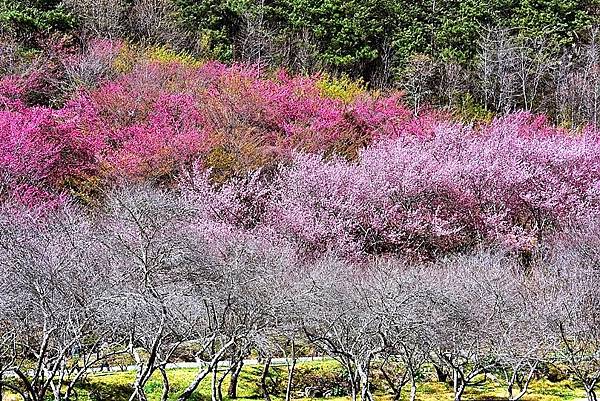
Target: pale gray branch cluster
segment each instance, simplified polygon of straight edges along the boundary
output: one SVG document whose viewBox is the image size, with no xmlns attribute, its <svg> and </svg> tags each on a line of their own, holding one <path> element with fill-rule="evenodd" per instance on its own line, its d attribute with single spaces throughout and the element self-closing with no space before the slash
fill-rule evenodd
<svg viewBox="0 0 600 401">
<path fill-rule="evenodd" d="M 236 397 L 236 383 L 245 360 L 253 352 L 264 362 L 261 386 L 265 400 L 269 400 L 268 375 L 272 357 L 286 357 L 288 372 L 284 395 L 288 401 L 294 396 L 294 372 L 299 354 L 312 347 L 339 361 L 347 373 L 348 392 L 354 399 L 373 400 L 372 377 L 378 373 L 397 401 L 407 386 L 411 401 L 417 396 L 417 383 L 435 372 L 439 380 L 452 384 L 456 401 L 461 400 L 467 387 L 488 377 L 505 385 L 508 400 L 522 399 L 532 380 L 551 364 L 564 368 L 583 385 L 590 401 L 597 401 L 595 392 L 600 376 L 600 246 L 598 228 L 591 227 L 560 241 L 526 270 L 509 256 L 487 250 L 420 265 L 382 257 L 359 265 L 326 254 L 319 260 L 307 260 L 288 246 L 244 234 L 214 235 L 196 198 L 188 199 L 185 195 L 140 187 L 113 191 L 104 208 L 91 214 L 70 206 L 36 215 L 6 207 L 0 217 L 0 390 L 20 394 L 25 401 L 72 400 L 88 374 L 126 356 L 137 365 L 130 400 L 145 401 L 148 381 L 157 373 L 162 379 L 162 401 L 173 395 L 166 370 L 184 347 L 198 364 L 198 373 L 176 397 L 182 401 L 190 399 L 204 379 L 211 382 L 212 401 L 220 401 L 225 377 L 231 377 L 228 397 Z M 216 368 L 225 360 L 229 362 L 225 371 Z"/>
</svg>

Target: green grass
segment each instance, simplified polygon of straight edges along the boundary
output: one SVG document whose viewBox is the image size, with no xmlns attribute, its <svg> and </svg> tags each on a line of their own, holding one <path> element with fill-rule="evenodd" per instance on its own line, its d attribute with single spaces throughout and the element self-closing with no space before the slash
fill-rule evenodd
<svg viewBox="0 0 600 401">
<path fill-rule="evenodd" d="M 78 400 L 85 401 L 126 401 L 131 393 L 131 385 L 135 377 L 135 372 L 117 372 L 113 373 L 98 373 L 89 377 L 87 383 L 78 389 Z M 585 394 L 575 384 L 568 380 L 557 383 L 552 383 L 546 380 L 538 380 L 531 384 L 529 394 L 522 400 L 529 401 L 572 401 L 585 399 Z M 260 380 L 261 366 L 246 366 L 240 375 L 238 390 L 238 401 L 262 400 L 261 393 L 258 384 Z M 502 385 L 489 378 L 485 382 L 479 385 L 468 387 L 463 398 L 466 401 L 498 401 L 506 399 L 506 393 Z M 437 401 L 452 400 L 452 390 L 450 386 L 444 383 L 432 381 L 419 384 L 417 399 L 421 401 Z M 196 374 L 196 369 L 175 369 L 167 371 L 171 386 L 170 400 L 175 400 L 177 395 L 186 387 Z M 298 364 L 299 369 L 319 375 L 329 375 L 336 371 L 340 371 L 339 365 L 334 361 L 315 361 Z M 149 401 L 158 401 L 162 390 L 161 377 L 157 373 L 146 386 Z M 210 400 L 210 377 L 206 377 L 191 401 Z M 277 366 L 272 368 L 272 376 L 274 381 L 280 383 L 280 387 L 285 386 L 286 374 L 285 367 Z M 384 401 L 391 401 L 391 396 L 377 390 L 375 397 Z M 229 378 L 225 378 L 223 389 L 225 401 L 229 401 L 226 394 L 229 383 Z M 327 397 L 327 401 L 348 401 L 350 397 Z M 320 401 L 319 397 L 314 399 L 295 397 L 297 401 Z M 272 401 L 281 401 L 282 397 L 272 396 Z M 403 400 L 407 400 L 408 390 L 406 388 Z M 6 400 L 18 400 L 15 396 Z"/>
</svg>

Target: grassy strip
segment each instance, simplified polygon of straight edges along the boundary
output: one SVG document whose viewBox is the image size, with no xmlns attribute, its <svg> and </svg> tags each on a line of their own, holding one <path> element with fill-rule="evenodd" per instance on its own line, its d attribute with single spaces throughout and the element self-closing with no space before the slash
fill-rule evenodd
<svg viewBox="0 0 600 401">
<path fill-rule="evenodd" d="M 127 401 L 132 392 L 131 385 L 135 377 L 135 371 L 99 373 L 90 376 L 87 383 L 78 389 L 78 401 Z M 544 379 L 535 381 L 531 384 L 529 394 L 522 399 L 525 401 L 574 401 L 585 400 L 585 394 L 570 379 L 555 383 Z M 262 366 L 245 366 L 239 378 L 238 401 L 262 400 L 259 385 Z M 463 398 L 466 401 L 495 401 L 506 400 L 506 392 L 502 384 L 488 378 L 482 384 L 468 387 Z M 417 399 L 421 401 L 431 401 L 452 400 L 453 396 L 451 385 L 432 381 L 419 384 Z M 177 395 L 183 390 L 196 374 L 196 369 L 172 369 L 167 371 L 171 387 L 170 400 L 176 400 Z M 299 363 L 299 369 L 310 372 L 314 375 L 330 376 L 341 370 L 336 361 L 314 361 Z M 158 372 L 150 381 L 146 387 L 149 401 L 159 401 L 162 390 L 162 382 Z M 191 401 L 210 400 L 210 381 L 208 377 L 201 384 Z M 271 368 L 271 378 L 274 385 L 285 385 L 286 369 L 283 365 Z M 347 401 L 351 397 L 301 398 L 300 391 L 293 400 L 302 401 L 326 400 L 331 401 Z M 382 388 L 374 393 L 379 400 L 391 401 L 391 397 Z M 230 401 L 226 394 L 230 379 L 226 377 L 223 388 L 224 401 Z M 5 394 L 6 401 L 16 401 L 20 398 Z M 283 397 L 271 396 L 273 401 L 281 401 Z M 408 396 L 408 390 L 401 399 L 406 400 Z"/>
</svg>

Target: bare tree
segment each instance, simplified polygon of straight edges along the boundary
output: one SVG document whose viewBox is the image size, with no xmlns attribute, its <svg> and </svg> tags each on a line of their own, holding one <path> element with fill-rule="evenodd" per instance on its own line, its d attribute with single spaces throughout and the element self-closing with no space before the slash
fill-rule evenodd
<svg viewBox="0 0 600 401">
<path fill-rule="evenodd" d="M 516 107 L 516 98 L 519 87 L 517 77 L 515 73 L 517 60 L 516 51 L 510 30 L 506 29 L 485 29 L 480 41 L 480 48 L 478 68 L 479 74 L 479 78 L 485 109 L 503 112 L 508 112 L 513 111 Z"/>
<path fill-rule="evenodd" d="M 17 336 L 17 331 L 13 324 L 11 314 L 9 310 L 10 305 L 7 294 L 11 293 L 7 291 L 12 288 L 8 285 L 5 280 L 0 279 L 0 399 L 2 399 L 5 388 L 5 381 L 12 373 L 11 369 L 14 365 L 17 359 L 17 345 L 18 341 Z"/>
<path fill-rule="evenodd" d="M 473 384 L 479 375 L 489 373 L 496 365 L 496 359 L 492 352 L 492 340 L 497 332 L 497 318 L 500 306 L 492 289 L 491 282 L 498 278 L 489 273 L 499 270 L 503 258 L 484 252 L 475 254 L 460 256 L 442 260 L 431 273 L 432 285 L 439 288 L 433 295 L 436 328 L 434 332 L 434 357 L 451 369 L 453 376 L 454 400 L 460 401 L 467 386 Z"/>
<path fill-rule="evenodd" d="M 519 39 L 514 47 L 516 56 L 516 75 L 518 79 L 520 91 L 519 90 L 520 107 L 526 111 L 534 111 L 539 104 L 542 93 L 543 84 L 548 81 L 554 67 L 555 59 L 550 55 L 549 46 L 544 37 L 525 37 Z"/>
<path fill-rule="evenodd" d="M 176 17 L 176 8 L 172 0 L 134 0 L 128 14 L 128 29 L 134 36 L 138 40 L 143 43 L 150 44 L 166 44 L 176 47 L 186 42 L 186 34 L 178 23 Z"/>
<path fill-rule="evenodd" d="M 98 311 L 106 297 L 108 281 L 103 267 L 95 257 L 96 249 L 89 233 L 89 224 L 83 213 L 75 208 L 68 206 L 41 216 L 23 211 L 16 213 L 3 210 L 1 225 L 0 255 L 2 270 L 2 293 L 11 295 L 2 299 L 3 319 L 9 322 L 8 329 L 2 336 L 4 350 L 11 350 L 2 369 L 17 380 L 2 383 L 29 401 L 42 401 L 50 392 L 56 401 L 70 399 L 73 395 L 75 386 L 83 377 L 88 368 L 99 361 L 88 351 L 94 344 L 87 339 L 100 336 L 101 324 L 98 320 Z"/>
<path fill-rule="evenodd" d="M 63 0 L 63 4 L 76 15 L 80 23 L 84 36 L 106 38 L 119 38 L 124 36 L 126 32 L 126 20 L 129 7 L 127 0 Z"/>
<path fill-rule="evenodd" d="M 277 248 L 270 248 L 267 243 L 240 237 L 213 244 L 219 256 L 219 263 L 216 267 L 217 277 L 209 283 L 206 279 L 206 275 L 197 275 L 190 278 L 192 285 L 199 289 L 209 289 L 208 293 L 212 295 L 203 299 L 202 304 L 208 319 L 211 336 L 209 337 L 210 345 L 196 355 L 198 361 L 205 361 L 195 378 L 178 398 L 182 401 L 189 399 L 203 379 L 211 373 L 211 400 L 220 401 L 222 392 L 221 388 L 225 375 L 233 374 L 236 365 L 239 366 L 249 347 L 264 347 L 272 332 L 272 328 L 277 326 L 277 320 L 281 312 L 279 291 L 285 289 L 290 276 L 287 272 L 294 266 L 293 255 Z M 229 356 L 231 362 L 230 368 L 219 378 L 216 367 Z"/>
<path fill-rule="evenodd" d="M 401 261 L 379 261 L 373 268 L 374 298 L 370 306 L 384 324 L 380 333 L 385 345 L 384 355 L 380 369 L 384 378 L 394 393 L 394 400 L 400 400 L 403 385 L 410 384 L 410 401 L 416 400 L 417 380 L 423 365 L 427 360 L 431 348 L 430 339 L 432 335 L 431 330 L 436 324 L 434 317 L 430 312 L 430 290 L 427 285 L 427 269 L 419 265 L 410 265 Z M 390 370 L 385 367 L 388 363 L 392 369 L 400 369 L 401 374 L 394 381 Z"/>
<path fill-rule="evenodd" d="M 155 371 L 161 372 L 163 379 L 163 400 L 168 396 L 169 384 L 164 369 L 175 351 L 182 342 L 190 339 L 207 324 L 206 316 L 198 306 L 199 302 L 188 280 L 191 275 L 206 275 L 215 264 L 206 247 L 196 236 L 190 235 L 190 227 L 194 217 L 194 210 L 186 200 L 166 192 L 145 187 L 133 187 L 113 192 L 110 196 L 98 235 L 99 240 L 111 256 L 110 263 L 116 293 L 112 301 L 116 313 L 113 324 L 122 328 L 124 334 L 128 335 L 130 351 L 138 366 L 137 374 L 130 400 L 147 400 L 143 388 Z M 143 349 L 147 355 L 143 358 L 138 349 Z"/>
<path fill-rule="evenodd" d="M 505 259 L 500 263 L 487 265 L 488 270 L 487 290 L 496 300 L 495 319 L 497 331 L 496 335 L 491 337 L 491 352 L 495 355 L 499 369 L 505 379 L 508 401 L 514 401 L 519 400 L 525 396 L 538 367 L 546 358 L 553 345 L 546 333 L 547 328 L 536 307 L 537 289 L 535 282 L 530 280 L 527 273 L 513 260 Z"/>
<path fill-rule="evenodd" d="M 591 227 L 572 232 L 565 242 L 557 247 L 551 261 L 544 266 L 540 266 L 534 273 L 540 296 L 538 301 L 549 328 L 549 334 L 555 338 L 557 345 L 555 352 L 559 362 L 568 367 L 570 373 L 582 383 L 589 401 L 597 401 L 597 387 L 600 380 L 600 294 L 597 289 L 600 278 L 600 248 L 598 227 L 592 223 Z"/>
<path fill-rule="evenodd" d="M 362 400 L 372 400 L 371 383 L 371 369 L 374 358 L 383 351 L 384 345 L 380 335 L 381 323 L 377 316 L 368 307 L 368 303 L 373 297 L 369 272 L 354 269 L 340 261 L 327 258 L 311 269 L 309 278 L 305 285 L 310 289 L 302 300 L 302 304 L 298 306 L 305 314 L 304 321 L 304 329 L 307 339 L 324 350 L 328 354 L 340 362 L 347 372 L 352 399 L 356 401 L 359 391 Z"/>
<path fill-rule="evenodd" d="M 407 93 L 407 98 L 412 105 L 414 114 L 417 115 L 422 107 L 432 96 L 434 92 L 437 72 L 438 67 L 436 61 L 426 55 L 417 55 L 411 59 L 402 76 L 402 89 Z"/>
<path fill-rule="evenodd" d="M 578 126 L 589 123 L 597 127 L 600 102 L 600 47 L 598 26 L 589 30 L 587 42 L 565 49 L 564 53 L 558 64 L 554 74 L 554 91 L 556 112 L 560 122 L 569 123 L 573 126 Z"/>
<path fill-rule="evenodd" d="M 236 58 L 240 61 L 247 63 L 255 64 L 259 66 L 265 66 L 270 64 L 272 53 L 272 38 L 275 32 L 270 32 L 267 26 L 267 21 L 265 15 L 265 0 L 256 0 L 248 3 L 243 12 L 241 18 L 243 22 L 240 31 L 237 36 L 235 48 Z"/>
<path fill-rule="evenodd" d="M 439 81 L 437 94 L 440 104 L 449 109 L 457 106 L 461 95 L 465 94 L 469 88 L 468 81 L 470 77 L 466 69 L 459 64 L 459 63 L 447 61 L 448 62 L 442 62 L 439 67 Z"/>
<path fill-rule="evenodd" d="M 81 54 L 70 58 L 66 60 L 61 60 L 64 73 L 63 81 L 56 84 L 63 86 L 62 90 L 67 93 L 71 93 L 78 88 L 93 89 L 102 82 L 115 76 L 114 63 L 118 56 L 120 48 L 119 44 L 112 42 L 101 42 L 91 41 L 84 44 Z"/>
</svg>

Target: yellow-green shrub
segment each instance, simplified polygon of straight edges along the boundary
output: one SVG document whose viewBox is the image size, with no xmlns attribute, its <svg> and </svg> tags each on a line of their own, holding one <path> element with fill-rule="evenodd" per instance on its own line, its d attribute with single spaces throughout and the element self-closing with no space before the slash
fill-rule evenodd
<svg viewBox="0 0 600 401">
<path fill-rule="evenodd" d="M 357 97 L 366 92 L 366 88 L 365 83 L 361 80 L 351 80 L 348 76 L 344 75 L 337 77 L 330 76 L 329 74 L 325 74 L 317 81 L 317 86 L 323 96 L 334 99 L 339 99 L 346 103 L 350 103 Z"/>
<path fill-rule="evenodd" d="M 203 63 L 197 59 L 190 54 L 186 52 L 182 51 L 177 51 L 165 46 L 155 46 L 147 49 L 146 53 L 146 57 L 151 61 L 163 63 L 167 64 L 172 63 L 179 63 L 183 65 L 194 67 L 199 66 Z"/>
</svg>

